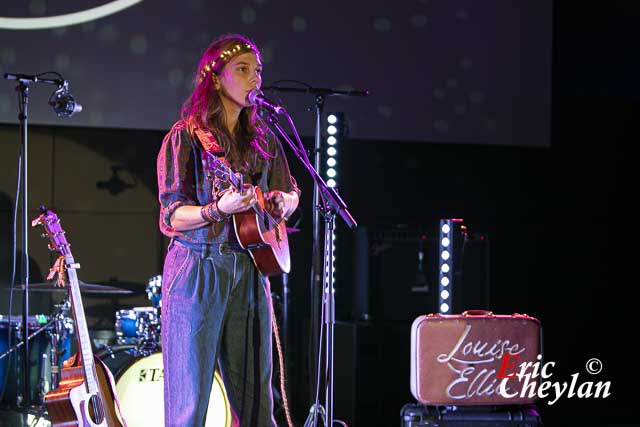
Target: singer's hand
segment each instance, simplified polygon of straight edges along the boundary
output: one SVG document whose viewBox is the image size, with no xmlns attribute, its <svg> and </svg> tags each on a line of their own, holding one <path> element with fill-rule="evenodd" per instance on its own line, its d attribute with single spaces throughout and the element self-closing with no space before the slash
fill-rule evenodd
<svg viewBox="0 0 640 427">
<path fill-rule="evenodd" d="M 278 221 L 285 217 L 286 210 L 285 197 L 283 192 L 278 190 L 274 190 L 269 192 L 264 195 L 265 202 L 265 206 L 268 212 Z"/>
<path fill-rule="evenodd" d="M 230 191 L 225 191 L 217 203 L 218 209 L 225 214 L 231 214 L 245 211 L 251 208 L 257 201 L 254 188 L 251 184 L 244 184 L 244 193 L 242 194 L 235 189 L 231 189 Z"/>
</svg>

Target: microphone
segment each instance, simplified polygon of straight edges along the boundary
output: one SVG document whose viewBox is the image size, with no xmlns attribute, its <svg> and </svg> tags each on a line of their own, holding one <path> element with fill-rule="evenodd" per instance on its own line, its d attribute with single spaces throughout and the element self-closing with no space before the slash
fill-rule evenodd
<svg viewBox="0 0 640 427">
<path fill-rule="evenodd" d="M 274 112 L 277 114 L 286 114 L 286 110 L 282 107 L 265 98 L 264 94 L 261 90 L 257 89 L 253 89 L 248 93 L 247 98 L 248 102 L 252 105 L 258 105 Z"/>
<path fill-rule="evenodd" d="M 58 117 L 70 117 L 73 115 L 82 111 L 82 105 L 76 102 L 74 98 L 70 93 L 68 87 L 68 81 L 64 80 L 62 84 L 51 96 L 49 100 L 49 103 Z"/>
</svg>

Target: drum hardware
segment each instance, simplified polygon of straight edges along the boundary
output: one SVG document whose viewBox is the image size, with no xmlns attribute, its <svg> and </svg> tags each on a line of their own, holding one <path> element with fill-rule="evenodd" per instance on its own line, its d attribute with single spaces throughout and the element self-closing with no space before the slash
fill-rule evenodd
<svg viewBox="0 0 640 427">
<path fill-rule="evenodd" d="M 162 308 L 162 297 L 161 293 L 162 281 L 162 275 L 157 275 L 152 277 L 148 280 L 148 284 L 146 288 L 146 292 L 149 300 L 152 302 L 152 306 L 156 308 Z"/>
<path fill-rule="evenodd" d="M 86 293 L 111 294 L 130 294 L 134 292 L 132 290 L 124 289 L 118 287 L 107 285 L 87 283 L 78 280 L 81 292 Z M 62 292 L 67 293 L 67 288 L 59 286 L 54 282 L 44 282 L 40 283 L 31 283 L 28 285 L 29 291 L 36 292 Z M 21 285 L 14 289 L 24 291 L 25 285 Z"/>
<path fill-rule="evenodd" d="M 51 334 L 51 356 L 50 360 L 51 372 L 51 387 L 48 391 L 57 388 L 59 383 L 59 360 L 62 355 L 61 361 L 71 357 L 70 344 L 70 338 L 74 333 L 74 327 L 73 320 L 66 315 L 70 308 L 70 301 L 68 297 L 61 303 L 53 306 L 58 310 L 53 319 L 55 323 L 54 333 Z M 58 347 L 61 340 L 70 345 L 62 350 Z"/>
<path fill-rule="evenodd" d="M 41 334 L 48 331 L 52 328 L 55 321 L 44 315 L 30 317 L 27 327 L 24 328 L 21 320 L 12 321 L 8 324 L 9 334 L 13 333 L 17 342 L 0 355 L 0 361 L 20 349 L 25 345 L 25 341 L 29 342 L 30 354 L 30 359 L 34 355 L 34 351 L 38 352 L 42 349 L 35 345 L 36 342 L 40 343 L 37 338 L 46 336 Z M 23 388 L 19 386 L 19 382 L 24 377 L 16 374 L 14 375 L 10 372 L 11 364 L 2 362 L 1 366 L 3 379 L 0 385 L 2 389 L 0 394 L 5 398 L 10 399 L 9 404 L 13 406 L 20 406 L 25 399 L 22 392 Z M 30 381 L 28 389 L 30 396 L 33 389 L 37 392 L 40 399 L 44 396 L 43 389 L 46 383 L 40 375 L 44 372 L 47 365 L 43 365 L 37 371 L 37 382 L 34 388 Z M 35 362 L 30 360 L 29 365 L 30 369 L 33 364 L 39 364 L 43 361 L 41 357 L 42 354 L 47 355 L 45 350 Z M 15 368 L 17 372 L 23 365 L 18 363 L 16 358 Z M 10 383 L 7 379 L 13 379 L 16 383 Z M 0 332 L 5 338 L 5 333 L 2 329 Z M 0 319 L 4 320 L 5 316 L 0 315 Z M 31 396 L 28 399 L 31 403 L 33 398 Z M 29 378 L 31 381 L 31 368 Z M 6 374 L 4 371 L 6 367 Z"/>
<path fill-rule="evenodd" d="M 161 323 L 159 310 L 154 307 L 134 307 L 133 309 L 117 310 L 116 315 L 115 327 L 118 345 L 135 345 L 140 352 L 152 353 L 160 346 L 161 336 Z"/>
<path fill-rule="evenodd" d="M 16 333 L 16 338 L 22 341 L 15 344 L 10 348 L 3 352 L 0 356 L 0 361 L 6 357 L 23 346 L 25 342 L 22 335 L 22 322 L 17 321 L 15 322 L 12 321 L 9 327 L 14 329 Z M 27 340 L 30 341 L 53 325 L 55 320 L 50 320 L 44 315 L 37 315 L 32 319 L 36 321 L 39 327 L 36 331 L 27 336 Z M 0 320 L 8 319 L 8 316 L 0 315 Z M 48 323 L 43 324 L 39 319 L 44 319 Z M 29 326 L 34 326 L 31 322 Z"/>
<path fill-rule="evenodd" d="M 122 309 L 115 312 L 115 328 L 117 339 L 117 344 L 121 346 L 133 345 L 138 353 L 147 356 L 159 350 L 161 341 L 161 315 L 162 295 L 161 291 L 162 281 L 162 275 L 157 275 L 150 278 L 146 287 L 147 298 L 151 301 L 152 306 L 136 307 L 129 309 Z"/>
<path fill-rule="evenodd" d="M 10 332 L 14 333 L 17 342 L 0 355 L 0 361 L 25 345 L 25 330 L 27 334 L 26 340 L 30 342 L 30 365 L 37 364 L 37 383 L 30 385 L 36 390 L 38 401 L 34 403 L 30 397 L 29 402 L 41 405 L 44 394 L 58 385 L 59 381 L 59 375 L 60 357 L 70 352 L 70 338 L 74 331 L 73 320 L 65 316 L 71 306 L 68 299 L 55 306 L 57 312 L 52 316 L 42 314 L 31 316 L 26 329 L 24 328 L 21 319 L 12 320 L 9 326 Z M 16 386 L 15 394 L 9 404 L 20 406 L 24 399 L 20 388 Z M 10 388 L 7 382 L 9 375 L 9 369 L 6 370 L 7 377 L 0 384 L 2 395 Z M 40 336 L 45 337 L 46 344 L 37 342 L 36 338 Z M 8 323 L 8 316 L 0 315 L 0 321 Z M 12 378 L 17 382 L 23 377 L 15 374 Z M 10 368 L 8 362 L 6 365 L 0 364 L 0 368 Z M 34 351 L 39 353 L 38 359 L 34 360 Z M 0 333 L 4 336 L 5 332 L 0 329 Z M 22 365 L 16 365 L 19 370 Z M 50 344 L 50 349 L 45 347 Z"/>
<path fill-rule="evenodd" d="M 90 338 L 91 336 L 92 345 L 95 350 L 99 350 L 107 347 L 108 346 L 116 344 L 116 339 L 117 337 L 115 332 L 112 328 L 110 329 L 96 329 L 98 328 L 89 330 Z"/>
</svg>

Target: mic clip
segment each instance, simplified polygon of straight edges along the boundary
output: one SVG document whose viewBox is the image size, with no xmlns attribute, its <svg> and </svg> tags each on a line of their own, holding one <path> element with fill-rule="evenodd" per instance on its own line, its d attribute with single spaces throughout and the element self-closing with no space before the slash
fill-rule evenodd
<svg viewBox="0 0 640 427">
<path fill-rule="evenodd" d="M 51 106 L 58 117 L 69 117 L 74 114 L 82 111 L 82 106 L 76 102 L 74 98 L 70 93 L 68 87 L 68 81 L 64 80 L 57 90 L 53 92 L 49 100 L 49 105 Z"/>
</svg>

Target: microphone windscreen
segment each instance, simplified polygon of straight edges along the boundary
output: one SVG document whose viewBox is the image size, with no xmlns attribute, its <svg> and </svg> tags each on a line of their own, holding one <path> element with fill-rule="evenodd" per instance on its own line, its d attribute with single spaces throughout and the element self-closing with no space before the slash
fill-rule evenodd
<svg viewBox="0 0 640 427">
<path fill-rule="evenodd" d="M 247 100 L 253 105 L 255 105 L 257 102 L 257 97 L 262 96 L 263 96 L 263 94 L 261 90 L 257 89 L 254 89 L 250 91 L 247 96 Z"/>
</svg>

